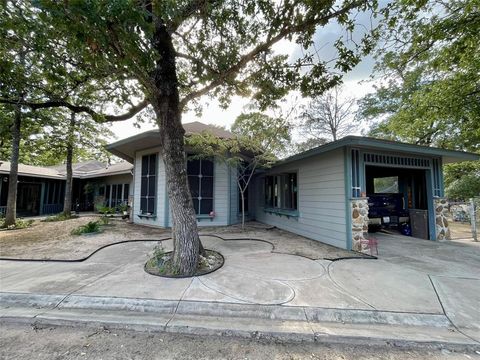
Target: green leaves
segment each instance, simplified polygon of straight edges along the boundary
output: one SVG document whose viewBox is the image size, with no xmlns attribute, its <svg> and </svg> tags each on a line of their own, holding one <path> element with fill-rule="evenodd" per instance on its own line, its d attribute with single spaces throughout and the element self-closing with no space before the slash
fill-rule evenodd
<svg viewBox="0 0 480 360">
<path fill-rule="evenodd" d="M 383 117 L 383 121 L 373 129 L 373 133 L 378 136 L 384 135 L 406 141 L 461 150 L 480 151 L 480 62 L 480 44 L 478 40 L 478 34 L 480 30 L 480 11 L 475 0 L 458 0 L 445 3 L 432 1 L 400 1 L 391 5 L 383 32 L 388 34 L 385 48 L 393 49 L 381 55 L 381 61 L 377 69 L 387 74 L 386 80 L 375 93 L 364 98 L 360 104 L 360 117 L 364 119 Z"/>
</svg>

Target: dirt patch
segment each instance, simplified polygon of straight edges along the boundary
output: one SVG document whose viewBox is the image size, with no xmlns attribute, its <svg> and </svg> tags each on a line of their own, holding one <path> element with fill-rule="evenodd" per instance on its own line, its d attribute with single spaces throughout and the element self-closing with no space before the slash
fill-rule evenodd
<svg viewBox="0 0 480 360">
<path fill-rule="evenodd" d="M 0 359 L 49 359 L 143 359 L 193 359 L 257 359 L 298 360 L 302 359 L 319 360 L 335 359 L 356 360 L 378 360 L 382 359 L 399 360 L 431 360 L 478 359 L 478 354 L 473 351 L 448 350 L 438 346 L 425 345 L 418 348 L 400 347 L 393 344 L 383 346 L 325 343 L 289 343 L 285 342 L 235 338 L 235 337 L 200 336 L 164 333 L 137 332 L 104 328 L 64 327 L 43 327 L 20 324 L 2 324 L 0 335 Z"/>
<path fill-rule="evenodd" d="M 149 274 L 162 277 L 173 278 L 181 278 L 206 275 L 215 271 L 222 267 L 224 263 L 224 257 L 219 253 L 217 251 L 205 249 L 205 256 L 200 255 L 200 259 L 195 273 L 191 276 L 182 275 L 178 273 L 173 266 L 173 253 L 169 252 L 162 254 L 156 254 L 146 262 L 144 269 Z"/>
<path fill-rule="evenodd" d="M 257 222 L 248 222 L 243 231 L 240 225 L 236 225 L 218 228 L 219 227 L 205 227 L 200 229 L 200 234 L 215 234 L 220 236 L 225 239 L 242 238 L 260 239 L 268 241 L 274 245 L 274 252 L 303 256 L 314 260 L 321 259 L 333 259 L 347 257 L 362 257 L 363 255 L 358 253 L 338 248 L 310 239 Z"/>
<path fill-rule="evenodd" d="M 71 235 L 71 231 L 91 221 L 99 220 L 98 216 L 87 216 L 79 218 L 56 222 L 41 222 L 37 219 L 32 227 L 20 230 L 0 232 L 0 257 L 9 258 L 34 259 L 78 259 L 83 258 L 102 246 L 120 241 L 134 239 L 159 239 L 170 236 L 170 230 L 153 228 L 128 223 L 120 219 L 112 219 L 109 226 L 102 226 L 102 233 L 87 235 Z"/>
<path fill-rule="evenodd" d="M 161 229 L 128 223 L 120 219 L 112 219 L 109 226 L 102 226 L 102 232 L 97 234 L 83 235 L 71 235 L 71 231 L 91 221 L 99 220 L 99 216 L 83 216 L 79 218 L 56 222 L 41 222 L 36 220 L 32 227 L 20 230 L 0 232 L 0 257 L 9 258 L 34 259 L 81 259 L 102 246 L 124 240 L 141 239 L 160 239 L 170 236 L 170 229 Z M 200 234 L 211 234 L 218 235 L 226 239 L 241 238 L 246 238 L 266 240 L 274 245 L 276 252 L 302 256 L 312 259 L 331 259 L 347 257 L 358 257 L 363 255 L 357 253 L 341 249 L 257 222 L 248 222 L 243 232 L 240 225 L 221 227 L 200 227 Z"/>
<path fill-rule="evenodd" d="M 456 222 L 451 219 L 448 219 L 449 223 L 449 227 L 451 235 L 451 239 L 462 239 L 473 240 L 471 226 L 469 223 Z"/>
</svg>

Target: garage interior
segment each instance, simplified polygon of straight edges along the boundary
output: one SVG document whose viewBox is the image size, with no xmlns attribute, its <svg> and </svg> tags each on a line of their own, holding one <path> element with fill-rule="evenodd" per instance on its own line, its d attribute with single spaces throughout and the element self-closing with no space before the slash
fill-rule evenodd
<svg viewBox="0 0 480 360">
<path fill-rule="evenodd" d="M 366 194 L 369 199 L 369 231 L 373 232 L 381 230 L 393 231 L 418 238 L 429 239 L 429 224 L 427 182 L 427 170 L 423 169 L 416 169 L 367 165 L 365 167 L 365 182 Z"/>
</svg>

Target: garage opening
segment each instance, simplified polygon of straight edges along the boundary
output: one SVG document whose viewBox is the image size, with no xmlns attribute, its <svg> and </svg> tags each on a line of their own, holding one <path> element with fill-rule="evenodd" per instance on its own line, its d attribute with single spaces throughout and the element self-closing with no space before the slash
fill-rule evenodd
<svg viewBox="0 0 480 360">
<path fill-rule="evenodd" d="M 369 209 L 369 232 L 374 232 L 383 229 L 424 239 L 429 239 L 429 227 L 427 181 L 427 171 L 424 169 L 416 169 L 393 167 L 389 167 L 370 165 L 365 165 L 365 186 L 368 199 Z"/>
</svg>

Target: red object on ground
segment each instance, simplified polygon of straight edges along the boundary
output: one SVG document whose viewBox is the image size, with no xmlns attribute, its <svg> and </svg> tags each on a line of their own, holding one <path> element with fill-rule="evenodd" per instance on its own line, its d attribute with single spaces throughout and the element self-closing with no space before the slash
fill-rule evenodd
<svg viewBox="0 0 480 360">
<path fill-rule="evenodd" d="M 370 235 L 365 240 L 361 240 L 361 244 L 365 244 L 368 246 L 366 247 L 370 249 L 370 255 L 374 256 L 373 255 L 373 249 L 375 249 L 376 254 L 378 257 L 378 240 L 374 236 Z"/>
</svg>

